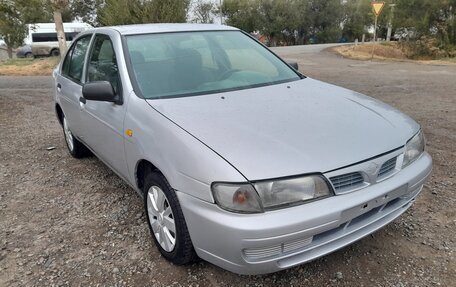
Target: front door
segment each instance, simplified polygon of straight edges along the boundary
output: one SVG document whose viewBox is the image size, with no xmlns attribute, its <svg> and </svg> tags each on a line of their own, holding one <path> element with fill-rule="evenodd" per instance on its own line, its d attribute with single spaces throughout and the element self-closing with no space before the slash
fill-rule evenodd
<svg viewBox="0 0 456 287">
<path fill-rule="evenodd" d="M 109 102 L 86 100 L 81 109 L 81 119 L 84 125 L 84 139 L 87 145 L 105 162 L 121 176 L 128 179 L 128 172 L 125 158 L 123 128 L 123 123 L 126 111 L 126 104 L 117 104 Z M 91 46 L 90 54 L 88 54 L 86 83 L 100 81 L 107 81 L 111 83 L 115 92 L 124 97 L 118 69 L 116 54 L 113 47 L 113 43 L 109 35 L 101 34 L 96 34 Z"/>
</svg>

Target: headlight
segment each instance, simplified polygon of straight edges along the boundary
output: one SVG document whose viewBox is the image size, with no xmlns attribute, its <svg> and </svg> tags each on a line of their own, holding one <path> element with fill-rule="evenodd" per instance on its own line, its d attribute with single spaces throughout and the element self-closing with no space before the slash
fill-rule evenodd
<svg viewBox="0 0 456 287">
<path fill-rule="evenodd" d="M 259 194 L 265 209 L 277 207 L 286 205 L 302 203 L 303 202 L 329 196 L 331 192 L 324 178 L 320 176 L 315 175 L 313 176 L 306 176 L 297 178 L 260 182 L 254 183 L 254 185 Z"/>
<path fill-rule="evenodd" d="M 417 134 L 408 141 L 405 146 L 404 157 L 402 167 L 405 167 L 410 164 L 414 161 L 424 152 L 425 146 L 425 142 L 423 132 L 420 130 Z"/>
<path fill-rule="evenodd" d="M 223 208 L 232 211 L 248 213 L 255 213 L 262 212 L 266 209 L 271 209 L 284 206 L 298 204 L 308 201 L 333 195 L 326 181 L 323 177 L 316 175 L 311 176 L 305 176 L 297 178 L 266 181 L 257 182 L 253 184 L 241 184 L 213 183 L 212 189 L 216 203 Z"/>
</svg>

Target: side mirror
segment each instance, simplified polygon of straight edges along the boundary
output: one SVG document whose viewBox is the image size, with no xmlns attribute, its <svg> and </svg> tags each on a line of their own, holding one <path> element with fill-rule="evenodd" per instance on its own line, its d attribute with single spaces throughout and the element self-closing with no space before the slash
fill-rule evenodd
<svg viewBox="0 0 456 287">
<path fill-rule="evenodd" d="M 297 71 L 298 71 L 298 63 L 295 61 L 287 61 L 287 64 L 292 67 Z"/>
<path fill-rule="evenodd" d="M 92 82 L 84 84 L 82 90 L 83 97 L 87 100 L 100 101 L 112 102 L 116 104 L 121 105 L 122 103 L 122 99 L 120 95 L 116 95 L 113 88 L 111 83 L 107 81 L 95 81 L 97 82 Z"/>
</svg>

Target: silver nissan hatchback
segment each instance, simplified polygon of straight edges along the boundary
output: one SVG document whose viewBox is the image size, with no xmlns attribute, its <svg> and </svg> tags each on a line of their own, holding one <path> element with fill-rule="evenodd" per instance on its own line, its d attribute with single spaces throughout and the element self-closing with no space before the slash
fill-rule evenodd
<svg viewBox="0 0 456 287">
<path fill-rule="evenodd" d="M 152 24 L 91 29 L 82 33 L 75 39 L 55 71 L 55 108 L 70 154 L 79 159 L 90 150 L 144 198 L 144 207 L 153 240 L 164 257 L 176 264 L 185 264 L 199 257 L 230 271 L 243 274 L 257 274 L 274 272 L 307 262 L 350 244 L 388 224 L 408 209 L 420 192 L 432 169 L 432 159 L 425 150 L 424 134 L 416 122 L 396 109 L 367 96 L 306 77 L 244 32 L 228 26 L 188 24 Z"/>
</svg>

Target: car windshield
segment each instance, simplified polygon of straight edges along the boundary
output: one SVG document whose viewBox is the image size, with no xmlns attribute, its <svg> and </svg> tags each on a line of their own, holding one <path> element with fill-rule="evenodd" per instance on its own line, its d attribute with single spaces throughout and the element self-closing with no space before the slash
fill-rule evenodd
<svg viewBox="0 0 456 287">
<path fill-rule="evenodd" d="M 299 80 L 300 76 L 277 57 L 261 45 L 240 31 L 206 31 L 202 32 L 186 32 L 134 35 L 127 36 L 127 45 L 132 67 L 136 81 L 142 95 L 148 99 L 198 95 L 243 89 Z"/>
</svg>

